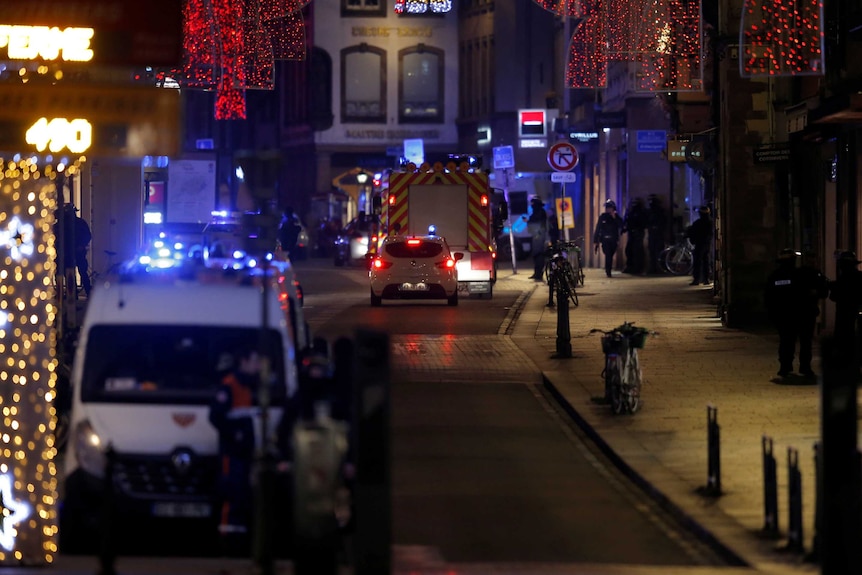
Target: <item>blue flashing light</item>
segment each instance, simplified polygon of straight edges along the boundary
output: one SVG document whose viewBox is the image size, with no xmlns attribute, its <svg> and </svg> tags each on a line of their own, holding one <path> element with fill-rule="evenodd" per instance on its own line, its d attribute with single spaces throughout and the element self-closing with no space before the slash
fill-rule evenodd
<svg viewBox="0 0 862 575">
<path fill-rule="evenodd" d="M 253 268 L 257 266 L 257 261 L 253 258 L 248 260 L 248 266 Z"/>
<path fill-rule="evenodd" d="M 181 242 L 176 242 L 174 245 L 174 249 L 177 250 L 182 250 L 184 246 L 183 245 Z"/>
<path fill-rule="evenodd" d="M 144 255 L 139 257 L 138 262 L 142 265 L 149 265 L 152 261 L 150 256 L 146 255 Z"/>
<path fill-rule="evenodd" d="M 153 242 L 153 247 L 159 249 L 164 247 L 164 242 L 160 240 L 157 240 Z"/>
<path fill-rule="evenodd" d="M 245 253 L 240 250 L 236 250 L 232 253 L 232 257 L 237 260 L 242 259 L 245 257 Z"/>
<path fill-rule="evenodd" d="M 162 258 L 167 258 L 171 257 L 172 253 L 170 249 L 166 247 L 161 247 L 157 252 L 159 257 Z"/>
<path fill-rule="evenodd" d="M 432 235 L 436 235 L 436 225 L 432 224 L 428 226 L 428 234 L 434 236 Z"/>
</svg>

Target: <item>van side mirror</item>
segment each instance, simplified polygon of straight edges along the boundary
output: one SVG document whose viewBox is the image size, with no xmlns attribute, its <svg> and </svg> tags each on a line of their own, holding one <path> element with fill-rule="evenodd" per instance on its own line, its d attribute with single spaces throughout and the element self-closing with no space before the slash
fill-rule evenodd
<svg viewBox="0 0 862 575">
<path fill-rule="evenodd" d="M 463 259 L 464 257 L 464 253 L 460 252 L 456 252 L 453 254 L 453 258 L 455 261 L 459 261 Z"/>
<path fill-rule="evenodd" d="M 375 195 L 372 199 L 372 209 L 375 214 L 382 214 L 382 199 L 379 195 Z"/>
</svg>

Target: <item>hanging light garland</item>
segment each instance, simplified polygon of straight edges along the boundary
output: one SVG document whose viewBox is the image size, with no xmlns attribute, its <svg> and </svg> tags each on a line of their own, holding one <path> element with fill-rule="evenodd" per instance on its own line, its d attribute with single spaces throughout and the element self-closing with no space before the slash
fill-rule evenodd
<svg viewBox="0 0 862 575">
<path fill-rule="evenodd" d="M 245 90 L 250 89 L 274 89 L 274 60 L 304 60 L 306 50 L 305 25 L 301 11 L 311 0 L 184 0 L 184 60 L 182 70 L 159 71 L 159 78 L 172 77 L 181 87 L 216 91 L 215 116 L 217 120 L 246 119 Z"/>
<path fill-rule="evenodd" d="M 740 27 L 740 75 L 749 77 L 762 76 L 821 75 L 825 74 L 823 16 L 823 0 L 745 0 Z"/>
<path fill-rule="evenodd" d="M 638 33 L 637 68 L 638 90 L 651 92 L 660 91 L 701 91 L 703 87 L 701 3 L 688 0 L 663 0 L 652 2 L 645 8 Z"/>
<path fill-rule="evenodd" d="M 607 63 L 614 61 L 637 61 L 639 90 L 658 91 L 677 91 L 702 90 L 702 49 L 701 0 L 533 0 L 536 4 L 560 16 L 580 19 L 571 41 L 567 66 L 567 80 L 569 88 L 605 88 L 607 80 Z"/>
</svg>

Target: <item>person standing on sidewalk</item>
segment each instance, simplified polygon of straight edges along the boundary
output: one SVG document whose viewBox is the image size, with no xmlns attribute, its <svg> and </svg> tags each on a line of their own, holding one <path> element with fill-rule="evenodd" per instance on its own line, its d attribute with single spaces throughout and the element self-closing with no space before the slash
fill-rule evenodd
<svg viewBox="0 0 862 575">
<path fill-rule="evenodd" d="M 828 281 L 816 268 L 806 265 L 797 268 L 797 259 L 802 254 L 789 248 L 781 251 L 778 257 L 778 267 L 768 275 L 764 296 L 769 319 L 776 327 L 779 337 L 779 366 L 778 376 L 785 377 L 792 372 L 797 339 L 799 343 L 799 374 L 806 377 L 815 377 L 811 366 L 813 341 L 816 319 L 819 314 L 820 302 L 828 293 Z"/>
<path fill-rule="evenodd" d="M 548 217 L 543 205 L 542 199 L 536 196 L 531 199 L 531 204 L 532 212 L 527 221 L 527 226 L 531 236 L 531 243 L 534 266 L 534 274 L 529 278 L 538 281 L 543 281 L 545 261 L 545 250 L 548 232 Z"/>
<path fill-rule="evenodd" d="M 659 257 L 665 246 L 667 218 L 664 208 L 656 194 L 650 194 L 648 201 L 648 244 L 649 260 L 647 268 L 647 273 L 660 273 L 662 268 L 659 262 Z"/>
<path fill-rule="evenodd" d="M 644 241 L 647 224 L 647 210 L 643 198 L 638 197 L 633 199 L 627 211 L 624 222 L 627 235 L 627 239 L 625 251 L 626 259 L 626 263 L 624 273 L 629 273 L 635 275 L 642 275 L 644 272 Z"/>
<path fill-rule="evenodd" d="M 693 262 L 692 279 L 691 285 L 710 285 L 711 263 L 710 252 L 712 243 L 714 223 L 710 216 L 710 210 L 708 206 L 703 206 L 698 209 L 699 217 L 686 231 L 686 237 L 690 240 L 694 247 L 692 255 Z"/>
<path fill-rule="evenodd" d="M 605 211 L 598 219 L 593 236 L 593 241 L 595 245 L 595 251 L 597 254 L 600 244 L 605 257 L 605 269 L 607 277 L 611 277 L 611 273 L 613 264 L 613 258 L 616 252 L 621 234 L 624 226 L 622 218 L 617 214 L 615 202 L 609 199 L 605 203 Z"/>
<path fill-rule="evenodd" d="M 862 272 L 858 268 L 859 261 L 855 253 L 851 251 L 843 251 L 838 254 L 837 261 L 837 279 L 829 284 L 829 298 L 836 303 L 834 335 L 835 343 L 844 351 L 856 354 L 857 362 L 861 359 L 859 347 L 859 335 L 857 329 L 860 307 L 862 307 Z"/>
</svg>

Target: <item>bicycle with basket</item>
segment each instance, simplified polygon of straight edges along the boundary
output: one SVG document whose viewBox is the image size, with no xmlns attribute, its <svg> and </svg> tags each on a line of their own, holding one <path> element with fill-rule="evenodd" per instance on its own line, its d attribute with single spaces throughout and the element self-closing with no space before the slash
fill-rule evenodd
<svg viewBox="0 0 862 575">
<path fill-rule="evenodd" d="M 644 328 L 634 326 L 633 322 L 626 322 L 610 330 L 592 329 L 590 333 L 602 333 L 601 343 L 605 359 L 605 365 L 602 375 L 605 381 L 605 399 L 610 404 L 614 414 L 634 414 L 640 406 L 643 377 L 638 356 L 638 350 L 643 348 L 648 335 L 656 333 Z"/>
</svg>

